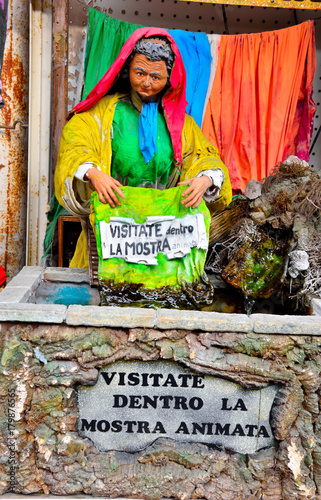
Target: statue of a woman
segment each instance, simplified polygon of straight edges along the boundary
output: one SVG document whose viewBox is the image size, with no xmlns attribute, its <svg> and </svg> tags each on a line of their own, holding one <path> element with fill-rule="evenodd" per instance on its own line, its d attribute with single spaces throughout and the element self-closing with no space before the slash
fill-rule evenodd
<svg viewBox="0 0 321 500">
<path fill-rule="evenodd" d="M 90 197 L 92 190 L 97 190 L 101 203 L 108 203 L 113 207 L 120 204 L 124 196 L 120 187 L 127 186 L 166 189 L 178 185 L 187 184 L 182 196 L 182 203 L 187 207 L 197 208 L 203 197 L 211 211 L 224 209 L 231 201 L 231 188 L 228 171 L 220 159 L 217 151 L 206 139 L 192 117 L 185 113 L 185 71 L 179 51 L 173 39 L 166 30 L 155 28 L 142 28 L 135 31 L 124 45 L 117 59 L 84 101 L 80 102 L 74 109 L 63 131 L 55 174 L 56 195 L 59 201 L 69 212 L 80 217 L 88 217 L 90 210 Z M 80 235 L 75 254 L 71 262 L 71 267 L 89 267 L 85 235 Z"/>
</svg>

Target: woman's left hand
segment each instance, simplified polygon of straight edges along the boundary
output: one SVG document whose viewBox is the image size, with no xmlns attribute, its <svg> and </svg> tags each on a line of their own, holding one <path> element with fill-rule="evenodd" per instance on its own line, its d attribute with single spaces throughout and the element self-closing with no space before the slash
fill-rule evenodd
<svg viewBox="0 0 321 500">
<path fill-rule="evenodd" d="M 184 185 L 188 184 L 189 186 L 182 194 L 183 198 L 185 196 L 187 197 L 181 202 L 186 208 L 190 207 L 195 208 L 201 203 L 203 196 L 207 189 L 212 186 L 212 180 L 206 175 L 198 177 L 191 178 L 178 183 L 177 185 Z"/>
</svg>

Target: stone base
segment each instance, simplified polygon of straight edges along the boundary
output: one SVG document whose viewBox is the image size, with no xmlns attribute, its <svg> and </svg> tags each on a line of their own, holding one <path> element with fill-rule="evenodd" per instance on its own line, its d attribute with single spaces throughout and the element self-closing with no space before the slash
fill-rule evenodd
<svg viewBox="0 0 321 500">
<path fill-rule="evenodd" d="M 321 500 L 321 417 L 319 403 L 321 392 L 321 299 L 312 299 L 313 316 L 279 316 L 268 314 L 224 314 L 207 312 L 98 307 L 93 305 L 30 304 L 41 279 L 55 282 L 88 283 L 88 273 L 81 270 L 36 268 L 23 268 L 0 295 L 0 358 L 0 495 L 15 500 L 29 494 L 29 498 L 79 499 L 112 498 L 158 500 L 162 498 L 224 500 Z M 127 361 L 172 361 L 195 373 L 223 378 L 239 384 L 246 389 L 257 389 L 276 383 L 278 391 L 271 413 L 271 425 L 276 445 L 247 455 L 197 442 L 190 443 L 160 438 L 139 452 L 99 451 L 89 438 L 81 437 L 77 429 L 78 414 L 77 387 L 95 385 L 100 368 L 120 360 Z"/>
<path fill-rule="evenodd" d="M 1 323 L 2 344 L 0 374 L 1 411 L 0 426 L 1 440 L 0 493 L 60 495 L 89 495 L 93 497 L 158 499 L 163 498 L 225 500 L 277 500 L 316 499 L 321 487 L 321 420 L 319 412 L 321 357 L 321 336 L 298 336 L 224 332 L 208 332 L 146 328 L 131 329 L 18 323 Z M 271 424 L 276 442 L 275 447 L 245 455 L 196 443 L 181 443 L 161 438 L 144 450 L 134 453 L 98 451 L 89 439 L 80 437 L 77 431 L 78 410 L 76 389 L 78 384 L 91 385 L 95 383 L 100 368 L 121 359 L 146 361 L 167 359 L 174 361 L 197 373 L 222 377 L 240 384 L 246 388 L 260 388 L 272 383 L 280 386 L 271 415 Z"/>
</svg>

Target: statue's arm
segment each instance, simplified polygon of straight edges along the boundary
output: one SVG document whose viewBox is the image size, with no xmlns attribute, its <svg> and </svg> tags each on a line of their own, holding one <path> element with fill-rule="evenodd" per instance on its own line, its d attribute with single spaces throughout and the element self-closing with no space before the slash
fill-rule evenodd
<svg viewBox="0 0 321 500">
<path fill-rule="evenodd" d="M 93 188 L 90 182 L 86 181 L 84 175 L 89 167 L 95 167 L 103 170 L 101 159 L 102 135 L 102 123 L 101 116 L 99 116 L 98 110 L 90 111 L 74 115 L 67 123 L 64 128 L 60 142 L 58 157 L 55 173 L 55 188 L 56 196 L 60 204 L 64 206 L 69 211 L 75 215 L 82 216 L 88 215 L 90 211 L 90 196 Z"/>
<path fill-rule="evenodd" d="M 206 201 L 211 212 L 224 209 L 232 200 L 232 193 L 229 173 L 226 167 L 220 158 L 218 151 L 206 138 L 192 117 L 186 115 L 182 138 L 183 154 L 181 181 L 188 180 L 205 176 L 211 179 L 211 184 L 203 194 L 204 201 Z"/>
</svg>

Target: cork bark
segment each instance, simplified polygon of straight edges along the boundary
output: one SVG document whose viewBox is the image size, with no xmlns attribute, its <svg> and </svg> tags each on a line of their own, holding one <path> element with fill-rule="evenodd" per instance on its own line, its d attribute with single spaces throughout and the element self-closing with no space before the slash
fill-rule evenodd
<svg viewBox="0 0 321 500">
<path fill-rule="evenodd" d="M 162 498 L 224 500 L 311 500 L 321 498 L 321 417 L 319 411 L 321 357 L 321 337 L 225 333 L 207 333 L 178 330 L 162 331 L 154 329 L 120 329 L 9 323 L 2 323 L 1 328 L 0 404 L 0 495 L 10 491 L 10 460 L 14 460 L 15 492 L 24 494 L 39 493 L 62 495 L 85 494 L 96 496 L 144 498 L 154 500 Z M 174 361 L 198 373 L 222 377 L 240 384 L 246 388 L 264 387 L 269 384 L 278 384 L 279 388 L 271 414 L 271 423 L 277 445 L 248 456 L 195 443 L 181 443 L 161 438 L 142 451 L 134 453 L 98 451 L 88 439 L 80 437 L 77 431 L 77 384 L 94 385 L 100 368 L 118 360 L 135 360 L 148 361 L 161 359 Z M 14 412 L 14 423 L 10 420 Z"/>
</svg>

